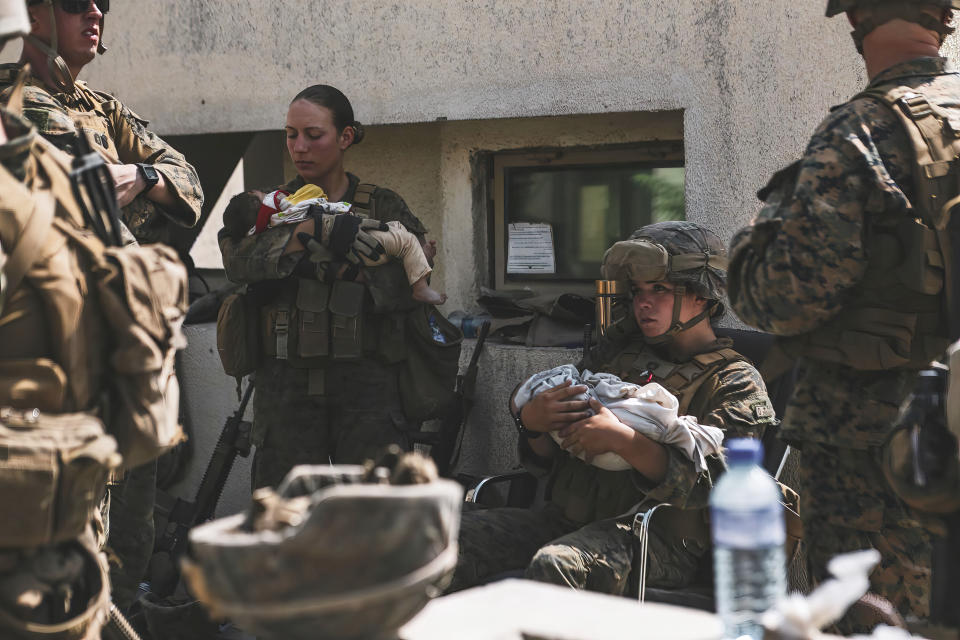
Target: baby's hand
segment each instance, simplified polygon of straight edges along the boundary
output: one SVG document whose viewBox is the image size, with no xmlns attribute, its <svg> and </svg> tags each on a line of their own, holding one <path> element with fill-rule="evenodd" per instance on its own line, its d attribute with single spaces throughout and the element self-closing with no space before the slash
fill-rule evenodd
<svg viewBox="0 0 960 640">
<path fill-rule="evenodd" d="M 433 266 L 433 262 L 435 257 L 437 253 L 437 244 L 436 240 L 430 240 L 422 243 L 423 252 L 430 266 Z"/>
</svg>

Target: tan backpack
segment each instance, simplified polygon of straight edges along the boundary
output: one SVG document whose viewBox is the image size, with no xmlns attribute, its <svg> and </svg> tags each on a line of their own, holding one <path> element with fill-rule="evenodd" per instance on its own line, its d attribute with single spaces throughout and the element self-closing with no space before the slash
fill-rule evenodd
<svg viewBox="0 0 960 640">
<path fill-rule="evenodd" d="M 0 411 L 0 485 L 1 510 L 8 514 L 0 528 L 0 548 L 19 548 L 49 545 L 77 538 L 82 534 L 102 496 L 108 474 L 121 463 L 115 440 L 106 434 L 100 420 L 88 414 L 44 414 L 36 410 L 21 411 L 5 409 Z"/>
<path fill-rule="evenodd" d="M 174 371 L 175 352 L 187 344 L 181 329 L 188 303 L 187 274 L 173 249 L 160 245 L 106 246 L 90 229 L 80 228 L 75 221 L 80 215 L 73 210 L 72 187 L 67 174 L 67 159 L 42 140 L 38 140 L 35 157 L 39 168 L 50 181 L 50 189 L 35 192 L 34 211 L 24 212 L 30 217 L 5 267 L 8 291 L 14 291 L 37 257 L 36 248 L 43 246 L 48 235 L 55 232 L 62 236 L 86 258 L 86 285 L 100 309 L 107 339 L 104 378 L 106 398 L 98 407 L 106 428 L 117 440 L 125 468 L 130 468 L 151 460 L 181 441 L 184 436 L 178 422 L 179 390 Z M 55 307 L 48 312 L 68 317 L 76 311 L 70 307 L 59 308 L 61 296 L 49 295 L 45 302 Z M 30 362 L 21 362 L 18 369 L 29 368 Z M 56 394 L 45 391 L 43 398 Z"/>
</svg>

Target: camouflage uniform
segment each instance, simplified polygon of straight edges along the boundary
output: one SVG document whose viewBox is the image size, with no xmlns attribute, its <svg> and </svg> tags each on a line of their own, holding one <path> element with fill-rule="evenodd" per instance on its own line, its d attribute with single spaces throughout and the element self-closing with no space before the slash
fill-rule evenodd
<svg viewBox="0 0 960 640">
<path fill-rule="evenodd" d="M 257 446 L 252 477 L 253 487 L 276 486 L 294 465 L 312 463 L 358 463 L 375 456 L 388 444 L 407 445 L 405 431 L 409 428 L 399 392 L 400 358 L 391 355 L 403 339 L 403 325 L 395 325 L 396 315 L 388 310 L 381 312 L 379 294 L 392 290 L 397 305 L 415 306 L 401 265 L 395 262 L 362 270 L 367 280 L 363 314 L 363 352 L 361 357 L 344 360 L 323 357 L 315 358 L 312 367 L 301 367 L 266 354 L 262 359 L 255 378 L 253 443 Z M 271 292 L 298 287 L 298 266 L 307 257 L 304 252 L 281 255 L 297 225 L 282 225 L 251 237 L 244 234 L 254 224 L 249 220 L 235 220 L 225 215 L 225 227 L 218 235 L 226 273 L 231 282 L 247 284 Z M 421 238 L 427 231 L 398 194 L 378 187 L 374 192 L 375 217 L 385 222 L 398 221 Z M 342 200 L 354 202 L 360 180 L 348 173 L 349 186 Z M 293 192 L 305 183 L 298 177 L 282 189 Z"/>
<path fill-rule="evenodd" d="M 879 312 L 871 315 L 879 328 L 839 334 L 851 353 L 846 359 L 829 355 L 844 349 L 820 349 L 817 337 L 841 323 L 855 320 L 850 304 L 912 311 L 915 301 L 902 292 L 898 245 L 876 244 L 885 226 L 914 220 L 913 145 L 896 115 L 880 101 L 860 96 L 834 109 L 816 130 L 800 162 L 777 174 L 760 196 L 767 202 L 754 224 L 738 232 L 731 241 L 730 302 L 742 320 L 761 329 L 800 341 L 794 355 L 805 355 L 803 372 L 784 416 L 783 437 L 802 445 L 804 462 L 801 506 L 811 575 L 817 582 L 826 578 L 826 560 L 839 553 L 873 546 L 884 558 L 871 577 L 871 589 L 893 602 L 901 611 L 922 617 L 928 614 L 931 536 L 936 526 L 897 498 L 883 479 L 877 449 L 887 437 L 896 418 L 898 406 L 912 387 L 916 372 L 946 344 L 945 326 L 919 322 L 899 333 L 891 351 L 877 350 L 880 358 L 894 356 L 899 361 L 859 367 L 854 359 L 866 355 L 855 345 L 882 330 Z M 960 76 L 952 72 L 943 58 L 922 58 L 892 66 L 872 79 L 870 89 L 908 86 L 953 118 L 960 117 L 955 98 L 960 94 Z"/>
<path fill-rule="evenodd" d="M 24 114 L 44 137 L 62 150 L 72 155 L 76 153 L 78 131 L 83 130 L 92 134 L 92 144 L 109 164 L 153 163 L 175 197 L 176 207 L 167 210 L 140 194 L 122 210 L 124 221 L 140 243 L 170 242 L 170 222 L 185 227 L 192 227 L 198 222 L 203 202 L 202 188 L 196 172 L 183 156 L 146 127 L 147 122 L 111 95 L 91 89 L 78 80 L 72 94 L 56 93 L 44 86 L 38 78 L 30 77 L 24 92 Z M 0 91 L 6 90 L 15 80 L 21 68 L 17 64 L 0 65 Z"/>
<path fill-rule="evenodd" d="M 520 453 L 526 467 L 535 473 L 548 476 L 548 502 L 542 510 L 500 509 L 464 512 L 461 523 L 460 553 L 451 591 L 479 584 L 500 573 L 525 568 L 525 578 L 620 595 L 635 592 L 638 581 L 630 576 L 634 565 L 636 539 L 631 530 L 634 508 L 640 501 L 667 502 L 685 511 L 676 510 L 704 532 L 700 537 L 680 537 L 654 519 L 649 540 L 648 584 L 659 588 L 680 588 L 691 584 L 709 547 L 705 509 L 711 487 L 724 467 L 719 458 L 708 459 L 708 470 L 697 474 L 691 461 L 676 449 L 667 447 L 668 461 L 666 478 L 655 486 L 636 471 L 606 471 L 588 464 L 562 450 L 548 464 L 534 455 L 521 437 Z M 719 427 L 732 437 L 761 437 L 766 426 L 774 422 L 773 410 L 760 375 L 747 361 L 733 357 L 703 375 L 708 376 L 692 397 L 681 400 L 681 413 L 696 416 L 701 423 Z M 626 343 L 613 341 L 601 345 L 578 367 L 615 373 L 625 380 L 647 383 L 649 374 L 638 370 L 656 362 L 670 363 L 657 348 L 646 344 L 634 334 Z M 705 354 L 729 347 L 730 341 L 722 339 L 705 350 Z M 678 390 L 656 375 L 655 379 L 680 397 Z"/>
<path fill-rule="evenodd" d="M 76 275 L 89 266 L 71 247 L 67 250 L 62 236 L 51 230 L 19 286 L 5 291 L 9 284 L 0 279 L 0 380 L 0 407 L 29 408 L 17 405 L 17 391 L 11 387 L 11 374 L 21 370 L 24 362 L 49 362 L 66 381 L 61 405 L 40 407 L 43 411 L 57 414 L 95 409 L 103 386 L 106 353 L 97 346 L 105 344 L 102 315 L 96 305 L 87 304 L 85 283 Z M 98 525 L 96 533 L 89 528 L 76 541 L 36 547 L 25 553 L 6 547 L 0 554 L 0 627 L 3 637 L 34 637 L 9 615 L 16 610 L 12 601 L 23 587 L 25 576 L 44 575 L 34 582 L 45 603 L 64 610 L 63 595 L 68 589 L 88 586 L 82 573 L 70 568 L 77 563 L 98 563 L 103 583 L 102 597 L 90 597 L 88 618 L 70 630 L 79 638 L 99 638 L 99 630 L 106 617 L 109 600 L 105 557 L 98 551 L 102 530 Z M 40 155 L 57 152 L 46 147 L 26 120 L 0 107 L 0 118 L 9 140 L 0 146 L 0 266 L 13 255 L 26 230 L 24 211 L 31 206 L 30 196 L 19 192 L 20 184 L 36 193 L 50 190 L 49 165 L 39 164 Z M 69 191 L 53 193 L 59 205 L 56 216 L 80 229 L 86 225 Z M 71 313 L 58 314 L 46 306 L 50 295 L 61 295 Z M 61 581 L 62 591 L 53 596 L 43 590 Z M 7 520 L 17 520 L 18 513 L 6 513 Z M 63 564 L 41 566 L 52 560 Z M 96 522 L 97 513 L 90 513 L 90 518 Z M 102 493 L 103 486 L 92 490 Z"/>
<path fill-rule="evenodd" d="M 68 154 L 76 154 L 78 132 L 82 130 L 91 133 L 92 146 L 110 163 L 152 163 L 175 195 L 177 206 L 167 211 L 141 194 L 122 209 L 123 220 L 140 243 L 170 242 L 170 223 L 191 228 L 199 219 L 203 198 L 199 179 L 194 169 L 182 155 L 146 128 L 147 122 L 109 94 L 91 89 L 80 81 L 76 81 L 74 93 L 68 94 L 51 92 L 37 77 L 30 77 L 24 90 L 22 111 L 43 137 Z M 111 571 L 115 588 L 114 599 L 122 608 L 132 603 L 153 549 L 154 539 L 153 506 L 155 499 L 156 461 L 131 470 L 111 491 L 110 524 L 111 537 L 108 544 L 123 566 Z M 0 91 L 5 91 L 15 81 L 20 68 L 17 64 L 0 65 Z"/>
</svg>

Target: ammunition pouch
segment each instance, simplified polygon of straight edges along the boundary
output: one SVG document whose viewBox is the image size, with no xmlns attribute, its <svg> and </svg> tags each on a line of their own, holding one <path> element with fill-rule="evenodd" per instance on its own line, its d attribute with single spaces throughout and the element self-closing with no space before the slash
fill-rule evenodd
<svg viewBox="0 0 960 640">
<path fill-rule="evenodd" d="M 330 296 L 331 354 L 335 360 L 360 358 L 363 354 L 363 318 L 362 314 L 365 295 L 365 288 L 363 284 L 338 280 L 333 283 Z"/>
<path fill-rule="evenodd" d="M 37 408 L 44 411 L 58 412 L 63 407 L 66 395 L 67 385 L 66 375 L 60 366 L 51 360 L 43 359 L 18 359 L 0 361 L 0 406 L 12 407 L 20 409 L 30 409 Z"/>
<path fill-rule="evenodd" d="M 444 416 L 451 410 L 458 399 L 456 388 L 459 360 L 463 335 L 459 328 L 452 324 L 434 306 L 420 305 L 405 316 L 407 352 L 399 379 L 399 388 L 405 416 L 409 421 L 415 422 Z M 445 342 L 441 343 L 435 339 L 430 321 L 431 316 Z"/>
<path fill-rule="evenodd" d="M 227 375 L 239 378 L 254 372 L 259 364 L 261 352 L 259 336 L 259 310 L 256 306 L 254 296 L 247 292 L 241 291 L 229 295 L 222 303 L 217 316 L 217 349 L 224 370 Z"/>
<path fill-rule="evenodd" d="M 89 413 L 49 414 L 34 410 L 0 409 L 0 495 L 7 501 L 6 516 L 0 526 L 0 547 L 39 547 L 75 539 L 83 533 L 103 494 L 109 473 L 121 463 L 116 441 L 105 432 L 102 421 Z"/>
<path fill-rule="evenodd" d="M 338 280 L 331 285 L 314 279 L 304 278 L 293 280 L 294 286 L 287 289 L 275 302 L 263 307 L 260 312 L 263 352 L 265 356 L 287 361 L 292 366 L 298 368 L 321 368 L 330 361 L 357 359 L 369 350 L 376 335 L 366 336 L 364 312 L 366 292 L 363 284 Z"/>
</svg>

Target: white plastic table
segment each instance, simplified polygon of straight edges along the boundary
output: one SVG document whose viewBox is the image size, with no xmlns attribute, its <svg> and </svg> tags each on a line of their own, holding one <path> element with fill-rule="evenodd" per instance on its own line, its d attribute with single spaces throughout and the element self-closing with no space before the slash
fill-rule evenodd
<svg viewBox="0 0 960 640">
<path fill-rule="evenodd" d="M 506 580 L 489 585 L 471 589 L 433 600 L 414 618 L 399 630 L 400 640 L 572 640 L 628 640 L 651 639 L 687 640 L 722 640 L 722 628 L 719 619 L 711 613 L 669 605 L 637 602 L 631 599 L 586 592 L 524 580 Z"/>
</svg>

